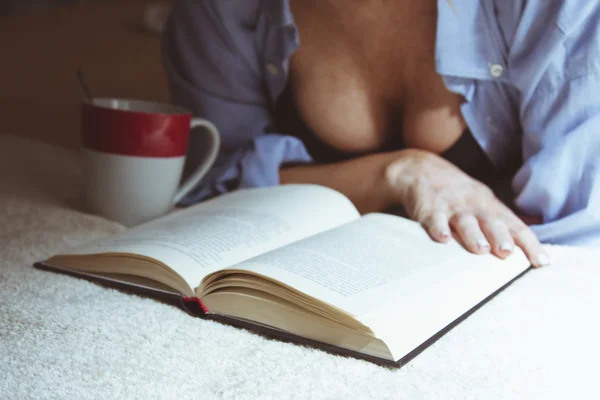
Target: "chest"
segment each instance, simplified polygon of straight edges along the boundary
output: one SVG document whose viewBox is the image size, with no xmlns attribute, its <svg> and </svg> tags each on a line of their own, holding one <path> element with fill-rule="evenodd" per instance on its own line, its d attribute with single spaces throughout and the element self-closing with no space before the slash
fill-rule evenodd
<svg viewBox="0 0 600 400">
<path fill-rule="evenodd" d="M 370 152 L 399 144 L 441 152 L 453 143 L 466 127 L 460 112 L 461 98 L 447 90 L 441 79 L 435 71 L 434 56 L 436 25 L 436 1 L 394 1 L 368 0 L 360 2 L 294 0 L 290 2 L 300 37 L 300 46 L 290 60 L 290 83 L 297 108 L 305 122 L 320 139 L 339 150 L 351 152 Z"/>
</svg>

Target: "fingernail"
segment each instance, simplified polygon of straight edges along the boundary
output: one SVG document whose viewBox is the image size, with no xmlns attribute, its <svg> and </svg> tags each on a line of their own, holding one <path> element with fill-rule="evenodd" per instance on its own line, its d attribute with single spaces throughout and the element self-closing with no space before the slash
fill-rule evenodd
<svg viewBox="0 0 600 400">
<path fill-rule="evenodd" d="M 513 247 L 511 243 L 509 242 L 504 242 L 499 246 L 500 251 L 507 251 L 511 252 L 513 251 Z"/>
<path fill-rule="evenodd" d="M 538 266 L 542 267 L 550 265 L 551 261 L 549 257 L 544 253 L 543 253 L 539 255 L 538 254 L 537 262 Z"/>
<path fill-rule="evenodd" d="M 484 239 L 480 239 L 477 241 L 477 245 L 479 249 L 486 250 L 490 249 L 491 246 L 490 245 L 488 241 Z"/>
<path fill-rule="evenodd" d="M 440 236 L 442 240 L 446 240 L 450 239 L 451 236 L 450 231 L 446 230 L 445 230 L 440 233 Z"/>
</svg>

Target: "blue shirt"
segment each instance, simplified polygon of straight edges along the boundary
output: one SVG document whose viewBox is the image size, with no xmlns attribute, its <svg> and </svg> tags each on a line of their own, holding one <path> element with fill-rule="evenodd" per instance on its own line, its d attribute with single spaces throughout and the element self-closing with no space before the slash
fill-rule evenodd
<svg viewBox="0 0 600 400">
<path fill-rule="evenodd" d="M 600 1 L 589 0 L 453 0 L 454 8 L 445 0 L 439 0 L 435 57 L 436 68 L 449 90 L 463 96 L 462 113 L 474 137 L 498 169 L 502 169 L 511 154 L 521 151 L 523 163 L 513 179 L 516 206 L 525 214 L 543 216 L 543 224 L 531 226 L 542 242 L 569 244 L 600 244 L 600 23 Z M 273 131 L 274 106 L 287 83 L 289 58 L 298 48 L 300 38 L 287 0 L 176 0 L 164 37 L 164 62 L 173 101 L 216 123 L 222 135 L 222 149 L 217 162 L 200 185 L 182 201 L 188 204 L 238 188 L 278 185 L 280 165 L 291 162 L 312 162 L 301 140 L 286 133 Z M 190 163 L 202 154 L 202 141 L 192 140 L 189 151 Z"/>
</svg>

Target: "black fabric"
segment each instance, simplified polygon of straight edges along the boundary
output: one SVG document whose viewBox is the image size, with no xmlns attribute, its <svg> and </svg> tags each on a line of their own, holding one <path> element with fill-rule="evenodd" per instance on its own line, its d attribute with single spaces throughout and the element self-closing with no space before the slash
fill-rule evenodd
<svg viewBox="0 0 600 400">
<path fill-rule="evenodd" d="M 295 136 L 303 142 L 308 152 L 316 163 L 331 163 L 350 159 L 360 155 L 340 151 L 330 146 L 318 138 L 305 123 L 299 114 L 289 85 L 287 85 L 276 105 L 276 121 L 275 130 L 281 132 Z M 497 172 L 487 155 L 481 148 L 468 128 L 455 143 L 445 152 L 441 156 L 471 176 L 489 185 L 493 183 L 497 176 Z M 381 151 L 402 149 L 402 144 L 396 143 L 391 147 Z"/>
<path fill-rule="evenodd" d="M 469 175 L 478 180 L 491 186 L 498 176 L 498 172 L 487 155 L 479 145 L 468 128 L 467 128 L 459 138 L 450 148 L 440 155 L 442 157 L 458 167 Z"/>
<path fill-rule="evenodd" d="M 298 138 L 303 142 L 308 152 L 316 163 L 323 164 L 347 160 L 357 155 L 340 151 L 330 146 L 319 139 L 306 124 L 300 115 L 298 111 L 289 85 L 287 85 L 277 102 L 275 115 L 276 119 L 275 131 L 284 133 Z"/>
</svg>

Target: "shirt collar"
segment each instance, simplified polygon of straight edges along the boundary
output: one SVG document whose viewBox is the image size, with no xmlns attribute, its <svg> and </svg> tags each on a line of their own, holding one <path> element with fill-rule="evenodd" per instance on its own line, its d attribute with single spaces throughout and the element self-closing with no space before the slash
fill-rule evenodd
<svg viewBox="0 0 600 400">
<path fill-rule="evenodd" d="M 274 23 L 281 26 L 289 26 L 294 24 L 294 20 L 292 12 L 290 7 L 289 0 L 263 0 L 264 4 L 264 8 Z"/>
</svg>

